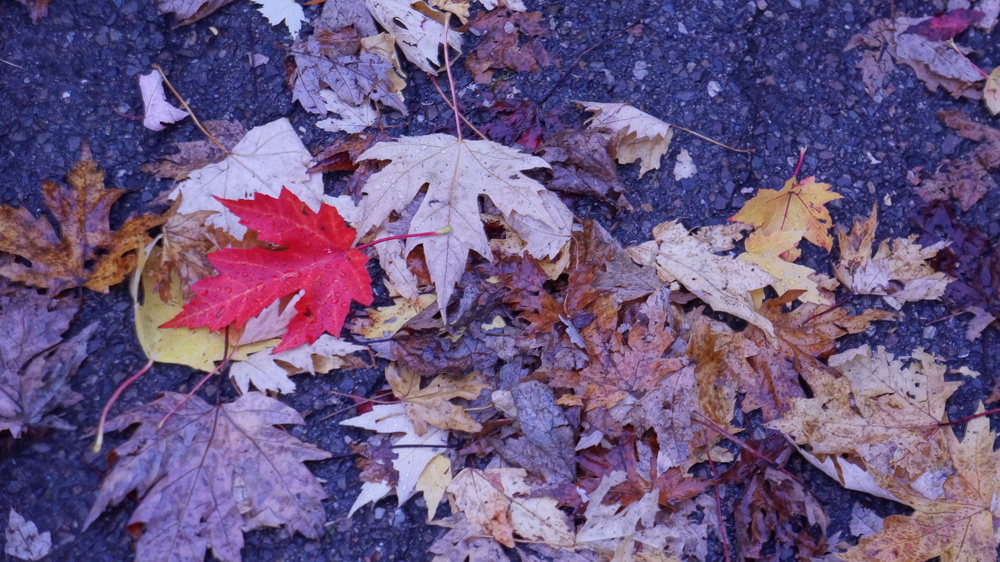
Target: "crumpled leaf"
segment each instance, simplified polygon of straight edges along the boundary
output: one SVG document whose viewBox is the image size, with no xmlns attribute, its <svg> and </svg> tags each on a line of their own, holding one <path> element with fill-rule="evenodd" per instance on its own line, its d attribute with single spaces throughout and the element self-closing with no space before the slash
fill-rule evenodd
<svg viewBox="0 0 1000 562">
<path fill-rule="evenodd" d="M 931 174 L 921 173 L 912 181 L 919 184 L 916 192 L 926 202 L 953 199 L 959 203 L 963 211 L 967 211 L 988 193 L 997 189 L 997 184 L 993 177 L 993 173 L 1000 165 L 1000 130 L 973 121 L 961 110 L 939 112 L 937 116 L 960 136 L 978 143 L 972 151 L 945 162 L 941 170 Z M 912 172 L 919 172 L 920 167 Z"/>
<path fill-rule="evenodd" d="M 350 363 L 345 357 L 357 351 L 365 350 L 364 347 L 347 342 L 326 333 L 310 344 L 306 344 L 274 354 L 270 348 L 251 354 L 243 361 L 234 362 L 230 367 L 229 375 L 241 393 L 248 393 L 250 384 L 259 390 L 287 394 L 295 391 L 295 383 L 290 379 L 291 375 L 307 372 L 313 375 L 340 368 Z"/>
<path fill-rule="evenodd" d="M 614 135 L 614 150 L 613 155 L 619 163 L 627 165 L 641 159 L 639 178 L 652 169 L 659 169 L 661 158 L 669 148 L 673 132 L 670 125 L 629 105 L 622 103 L 577 102 L 586 110 L 594 113 L 587 122 L 591 128 L 607 131 Z"/>
<path fill-rule="evenodd" d="M 517 72 L 536 72 L 542 67 L 550 65 L 550 58 L 539 38 L 547 38 L 549 34 L 548 26 L 542 22 L 542 12 L 515 12 L 508 10 L 497 10 L 482 13 L 467 26 L 474 34 L 480 36 L 480 42 L 466 58 L 465 66 L 472 74 L 476 84 L 486 84 L 493 81 L 494 70 L 507 69 Z"/>
<path fill-rule="evenodd" d="M 0 276 L 34 286 L 48 289 L 54 295 L 81 285 L 106 294 L 110 286 L 122 282 L 137 264 L 136 252 L 149 243 L 148 230 L 163 223 L 166 218 L 149 215 L 127 219 L 118 231 L 112 232 L 109 226 L 109 214 L 114 203 L 125 193 L 125 189 L 104 189 L 104 174 L 97 166 L 88 147 L 84 144 L 80 159 L 67 175 L 68 188 L 46 181 L 42 188 L 44 202 L 59 226 L 60 236 L 52 224 L 43 217 L 36 218 L 25 208 L 0 207 L 0 252 L 10 253 L 29 261 L 30 265 L 13 262 L 0 264 Z"/>
<path fill-rule="evenodd" d="M 497 452 L 507 461 L 544 477 L 547 483 L 573 482 L 576 478 L 576 464 L 574 454 L 574 432 L 562 409 L 556 405 L 553 391 L 540 381 L 525 381 L 508 390 L 495 391 L 492 396 L 495 407 L 514 422 L 514 434 L 501 438 L 497 446 Z"/>
<path fill-rule="evenodd" d="M 166 124 L 172 124 L 188 116 L 187 112 L 172 105 L 166 100 L 163 85 L 163 80 L 161 74 L 154 70 L 148 74 L 139 76 L 139 84 L 145 110 L 143 124 L 147 128 L 154 131 L 163 131 Z"/>
<path fill-rule="evenodd" d="M 474 251 L 490 260 L 492 254 L 480 218 L 479 195 L 485 195 L 508 218 L 519 217 L 536 221 L 525 225 L 524 235 L 538 238 L 540 225 L 552 230 L 537 242 L 544 249 L 556 248 L 554 256 L 570 237 L 570 224 L 563 212 L 568 212 L 561 201 L 543 198 L 545 187 L 523 174 L 523 170 L 549 167 L 544 160 L 489 141 L 470 141 L 443 134 L 403 137 L 394 142 L 379 143 L 361 155 L 358 160 L 378 159 L 392 161 L 368 180 L 363 189 L 367 196 L 360 201 L 358 233 L 363 236 L 386 221 L 393 211 L 402 211 L 426 185 L 426 194 L 410 221 L 408 233 L 435 232 L 449 225 L 453 231 L 448 234 L 407 240 L 404 255 L 421 245 L 437 292 L 439 305 L 443 312 L 465 268 L 469 252 Z"/>
<path fill-rule="evenodd" d="M 629 256 L 639 264 L 655 266 L 661 281 L 678 282 L 718 311 L 730 313 L 760 328 L 770 337 L 775 337 L 773 324 L 754 308 L 750 295 L 751 291 L 763 288 L 774 283 L 775 278 L 758 268 L 731 257 L 715 255 L 709 251 L 708 245 L 689 235 L 686 227 L 674 221 L 668 221 L 653 228 L 654 240 L 627 249 Z"/>
<path fill-rule="evenodd" d="M 418 435 L 403 403 L 375 404 L 370 412 L 342 421 L 341 424 L 370 430 L 383 434 L 403 433 L 392 442 L 397 457 L 391 461 L 398 474 L 398 481 L 395 486 L 399 506 L 405 503 L 416 491 L 416 487 L 421 475 L 430 462 L 443 451 L 447 438 L 447 431 L 431 427 L 422 435 Z M 379 487 L 378 483 L 366 482 L 361 494 L 350 510 L 351 515 L 360 507 L 369 501 L 375 501 L 384 495 L 377 497 L 370 493 L 366 494 L 366 488 Z"/>
<path fill-rule="evenodd" d="M 865 222 L 856 221 L 849 235 L 842 231 L 838 232 L 841 260 L 833 267 L 836 275 L 844 285 L 857 294 L 872 295 L 881 295 L 886 302 L 898 310 L 903 303 L 921 300 L 938 300 L 944 294 L 951 279 L 947 274 L 934 270 L 928 262 L 942 249 L 948 245 L 944 241 L 925 247 L 915 243 L 917 236 L 882 241 L 876 253 L 872 254 L 874 237 L 877 226 L 877 206 L 873 205 L 872 213 Z"/>
<path fill-rule="evenodd" d="M 205 279 L 194 285 L 195 299 L 186 304 L 182 312 L 161 327 L 171 328 L 208 326 L 213 332 L 233 323 L 238 330 L 276 300 L 305 289 L 305 295 L 294 305 L 299 314 L 292 319 L 275 352 L 280 352 L 316 341 L 324 332 L 339 336 L 352 300 L 368 306 L 372 303 L 371 280 L 365 267 L 367 256 L 350 246 L 354 232 L 340 216 L 334 207 L 324 204 L 316 214 L 290 191 L 283 188 L 279 199 L 258 193 L 252 200 L 218 200 L 248 227 L 258 231 L 261 239 L 279 245 L 285 249 L 274 251 L 258 247 L 247 249 L 228 248 L 211 254 L 209 259 L 219 272 L 219 276 Z"/>
<path fill-rule="evenodd" d="M 467 467 L 454 478 L 448 489 L 453 512 L 462 511 L 471 526 L 492 537 L 508 548 L 514 547 L 514 533 L 528 540 L 536 540 L 560 547 L 571 547 L 574 543 L 574 529 L 568 517 L 558 509 L 556 500 L 548 497 L 530 497 L 531 487 L 526 483 L 527 471 L 517 468 L 503 468 L 480 470 Z"/>
<path fill-rule="evenodd" d="M 116 431 L 140 424 L 127 441 L 113 450 L 118 459 L 103 482 L 83 527 L 89 527 L 110 504 L 118 504 L 135 491 L 141 500 L 128 522 L 144 529 L 135 548 L 138 560 L 202 560 L 209 548 L 219 560 L 240 561 L 244 533 L 262 527 L 282 526 L 287 534 L 299 533 L 315 540 L 324 532 L 325 515 L 321 502 L 328 495 L 303 463 L 331 457 L 328 453 L 294 438 L 273 426 L 305 423 L 296 411 L 260 393 L 251 392 L 228 404 L 213 407 L 195 396 L 182 403 L 184 395 L 168 392 L 154 402 L 136 408 L 110 421 L 105 430 Z M 156 429 L 166 413 L 180 405 L 160 430 Z"/>
<path fill-rule="evenodd" d="M 421 389 L 421 378 L 417 373 L 400 364 L 393 363 L 386 367 L 385 375 L 394 395 L 404 406 L 407 415 L 413 423 L 414 430 L 419 437 L 427 431 L 429 425 L 446 430 L 454 430 L 476 433 L 482 430 L 482 426 L 470 417 L 463 407 L 449 402 L 454 398 L 473 400 L 479 396 L 481 390 L 487 387 L 481 376 L 475 372 L 461 378 L 455 378 L 448 375 L 438 375 L 426 386 Z"/>
<path fill-rule="evenodd" d="M 408 0 L 364 0 L 371 14 L 383 28 L 396 38 L 396 42 L 408 60 L 425 72 L 435 75 L 438 73 L 434 67 L 440 64 L 439 50 L 445 37 L 449 46 L 461 53 L 462 34 L 450 29 L 444 34 L 444 14 L 433 9 L 421 1 L 412 2 Z"/>
<path fill-rule="evenodd" d="M 61 338 L 78 309 L 77 303 L 67 299 L 54 299 L 40 295 L 31 288 L 0 290 L 0 369 L 0 431 L 7 430 L 17 439 L 29 427 L 68 429 L 74 428 L 51 413 L 55 410 L 71 406 L 81 401 L 83 397 L 69 386 L 69 381 L 87 356 L 87 344 L 97 325 L 93 323 L 66 341 Z"/>
<path fill-rule="evenodd" d="M 12 507 L 9 512 L 8 523 L 5 533 L 6 542 L 4 552 L 8 555 L 21 560 L 36 561 L 41 560 L 47 556 L 52 547 L 51 532 L 39 533 L 35 523 L 27 520 Z"/>
<path fill-rule="evenodd" d="M 579 131 L 566 129 L 548 137 L 543 145 L 534 152 L 544 158 L 552 167 L 552 179 L 545 183 L 548 188 L 555 191 L 596 197 L 604 201 L 629 210 L 633 209 L 624 195 L 625 189 L 609 151 L 610 138 L 608 134 L 590 129 Z"/>
<path fill-rule="evenodd" d="M 944 42 L 933 41 L 914 33 L 906 33 L 909 28 L 929 19 L 923 18 L 898 17 L 894 20 L 890 18 L 873 21 L 866 32 L 852 37 L 845 49 L 866 47 L 859 64 L 867 92 L 877 100 L 883 99 L 887 94 L 884 85 L 888 75 L 894 68 L 891 60 L 910 66 L 930 91 L 935 92 L 941 86 L 954 97 L 980 98 L 981 94 L 977 83 L 983 79 L 976 68 L 967 59 L 964 54 L 956 52 Z"/>
<path fill-rule="evenodd" d="M 282 118 L 267 124 L 253 128 L 232 150 L 224 160 L 193 171 L 170 194 L 170 199 L 183 198 L 177 212 L 185 214 L 208 210 L 217 211 L 207 219 L 206 223 L 225 230 L 238 239 L 242 239 L 246 232 L 246 227 L 216 199 L 248 199 L 259 193 L 276 197 L 284 189 L 291 191 L 313 211 L 318 211 L 323 198 L 323 183 L 321 175 L 307 173 L 311 156 L 286 118 Z"/>
</svg>

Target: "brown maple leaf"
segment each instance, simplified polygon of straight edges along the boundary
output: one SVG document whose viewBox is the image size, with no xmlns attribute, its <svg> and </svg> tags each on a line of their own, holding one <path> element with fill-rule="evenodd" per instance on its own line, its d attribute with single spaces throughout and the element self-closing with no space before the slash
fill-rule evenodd
<svg viewBox="0 0 1000 562">
<path fill-rule="evenodd" d="M 87 355 L 87 344 L 97 325 L 89 326 L 64 342 L 62 336 L 77 312 L 78 304 L 68 299 L 54 299 L 40 295 L 33 289 L 5 289 L 0 292 L 0 369 L 0 431 L 7 430 L 16 438 L 29 427 L 52 427 L 62 429 L 73 429 L 70 425 L 51 414 L 54 409 L 72 406 L 84 398 L 70 388 L 69 381 Z"/>
<path fill-rule="evenodd" d="M 0 275 L 30 285 L 49 289 L 53 295 L 81 285 L 93 290 L 106 293 L 109 287 L 122 281 L 135 266 L 138 259 L 134 252 L 149 243 L 148 230 L 163 223 L 165 218 L 149 215 L 128 219 L 117 232 L 112 232 L 109 226 L 109 213 L 114 202 L 126 192 L 122 189 L 105 189 L 103 173 L 92 158 L 90 148 L 84 145 L 80 159 L 67 176 L 68 189 L 49 181 L 43 183 L 44 202 L 56 220 L 62 237 L 48 220 L 34 217 L 25 208 L 0 207 L 0 252 L 7 252 L 29 261 L 30 265 L 15 262 L 0 266 Z"/>
<path fill-rule="evenodd" d="M 216 143 L 206 139 L 194 141 L 176 143 L 176 152 L 162 157 L 156 161 L 143 164 L 140 169 L 144 172 L 159 178 L 165 178 L 179 180 L 186 179 L 188 173 L 192 171 L 223 160 L 227 155 Z M 201 122 L 202 126 L 213 136 L 216 141 L 229 151 L 248 133 L 239 121 L 209 120 Z"/>
<path fill-rule="evenodd" d="M 314 540 L 324 532 L 325 514 L 320 502 L 328 495 L 302 462 L 327 459 L 331 455 L 273 426 L 305 423 L 296 411 L 258 392 L 249 392 L 230 404 L 211 406 L 195 396 L 183 403 L 184 395 L 169 392 L 150 404 L 143 405 L 110 421 L 105 429 L 115 431 L 140 424 L 127 442 L 115 448 L 111 456 L 118 459 L 105 479 L 85 523 L 86 528 L 111 504 L 118 504 L 135 490 L 141 499 L 128 524 L 143 530 L 136 547 L 137 559 L 202 560 L 209 548 L 219 560 L 239 561 L 245 532 L 264 527 L 282 526 L 289 535 L 297 532 Z M 156 428 L 166 414 L 179 405 L 160 430 Z"/>
<path fill-rule="evenodd" d="M 493 81 L 493 70 L 498 69 L 509 69 L 515 72 L 537 72 L 539 68 L 550 65 L 550 57 L 539 39 L 547 37 L 550 29 L 542 22 L 542 12 L 516 12 L 509 10 L 494 10 L 482 14 L 467 26 L 477 35 L 481 37 L 479 45 L 468 55 L 465 65 L 472 74 L 477 84 L 486 84 Z"/>
</svg>

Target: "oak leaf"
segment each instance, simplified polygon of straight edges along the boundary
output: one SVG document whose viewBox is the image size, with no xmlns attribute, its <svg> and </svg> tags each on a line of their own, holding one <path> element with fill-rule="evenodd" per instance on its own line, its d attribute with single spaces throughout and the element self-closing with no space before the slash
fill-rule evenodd
<svg viewBox="0 0 1000 562">
<path fill-rule="evenodd" d="M 689 235 L 686 227 L 674 221 L 668 221 L 653 228 L 654 240 L 629 248 L 628 253 L 638 264 L 654 266 L 662 281 L 679 283 L 704 301 L 717 311 L 732 314 L 760 328 L 770 337 L 774 336 L 773 324 L 755 309 L 750 295 L 751 291 L 764 288 L 775 282 L 775 278 L 758 268 L 734 258 L 712 254 L 708 245 Z"/>
<path fill-rule="evenodd" d="M 109 505 L 120 503 L 134 491 L 141 499 L 128 524 L 144 529 L 135 549 L 139 560 L 202 560 L 209 548 L 219 560 L 240 561 L 244 533 L 262 527 L 282 526 L 289 535 L 296 533 L 315 539 L 324 532 L 325 514 L 320 501 L 328 497 L 320 483 L 302 462 L 327 459 L 331 455 L 273 426 L 305 423 L 296 411 L 260 393 L 251 392 L 226 405 L 212 406 L 195 396 L 185 401 L 184 394 L 166 393 L 154 402 L 136 408 L 110 421 L 105 430 L 116 431 L 140 424 L 128 441 L 113 450 L 117 461 L 105 479 L 84 524 L 86 529 Z M 179 406 L 161 429 L 156 429 L 166 413 Z"/>
<path fill-rule="evenodd" d="M 403 137 L 394 142 L 381 142 L 360 155 L 359 160 L 390 160 L 384 168 L 370 177 L 362 190 L 368 195 L 360 201 L 357 233 L 364 235 L 381 225 L 394 212 L 402 211 L 426 186 L 426 194 L 410 221 L 408 233 L 435 232 L 451 226 L 450 234 L 407 240 L 405 254 L 422 245 L 432 280 L 437 290 L 439 306 L 445 308 L 465 268 L 470 250 L 490 259 L 492 255 L 480 218 L 479 195 L 485 195 L 509 219 L 519 216 L 550 228 L 554 234 L 539 243 L 546 248 L 564 245 L 570 234 L 570 222 L 562 212 L 566 208 L 561 202 L 544 200 L 545 187 L 523 174 L 524 170 L 549 167 L 544 160 L 489 141 L 466 141 L 442 133 L 417 137 Z"/>
<path fill-rule="evenodd" d="M 927 262 L 948 244 L 942 241 L 926 247 L 915 243 L 917 236 L 882 241 L 876 253 L 872 254 L 875 231 L 877 227 L 877 207 L 873 206 L 871 216 L 864 222 L 856 221 L 850 234 L 838 232 L 841 259 L 834 267 L 835 274 L 842 283 L 856 294 L 869 295 L 881 295 L 885 301 L 897 310 L 901 308 L 903 303 L 921 300 L 937 300 L 944 294 L 951 280 L 947 274 L 937 271 Z"/>
<path fill-rule="evenodd" d="M 748 239 L 746 244 L 752 244 L 754 239 L 760 237 L 768 238 L 784 232 L 799 231 L 805 239 L 828 251 L 832 249 L 832 238 L 828 231 L 832 226 L 832 220 L 825 205 L 831 201 L 842 198 L 840 194 L 829 191 L 830 184 L 816 182 L 814 177 L 808 177 L 800 183 L 793 177 L 787 180 L 782 190 L 762 189 L 744 205 L 742 209 L 729 220 L 753 225 L 755 229 Z"/>
<path fill-rule="evenodd" d="M 65 342 L 62 337 L 79 306 L 68 299 L 54 299 L 40 295 L 34 289 L 20 288 L 0 291 L 0 368 L 0 431 L 8 430 L 16 439 L 29 427 L 68 429 L 73 428 L 52 413 L 56 409 L 72 406 L 84 398 L 70 387 L 69 381 L 87 356 L 87 344 L 97 325 L 90 325 Z"/>
<path fill-rule="evenodd" d="M 85 144 L 80 159 L 67 175 L 68 189 L 47 180 L 42 187 L 44 203 L 56 220 L 61 236 L 46 218 L 36 218 L 25 208 L 0 207 L 0 251 L 16 255 L 28 261 L 30 265 L 13 262 L 0 265 L 0 275 L 33 286 L 47 288 L 53 295 L 81 285 L 93 290 L 106 293 L 110 286 L 122 282 L 137 264 L 136 252 L 150 242 L 147 231 L 163 222 L 165 218 L 148 215 L 128 219 L 118 231 L 112 232 L 109 226 L 109 214 L 114 203 L 125 193 L 124 189 L 104 189 L 104 173 L 98 168 L 89 148 Z"/>
<path fill-rule="evenodd" d="M 291 191 L 313 211 L 318 211 L 323 198 L 323 183 L 321 174 L 308 174 L 308 168 L 312 157 L 301 141 L 288 120 L 283 118 L 252 129 L 233 148 L 224 160 L 193 171 L 170 194 L 170 199 L 183 198 L 177 212 L 185 214 L 208 210 L 217 212 L 207 218 L 207 223 L 225 230 L 238 239 L 242 239 L 247 229 L 217 199 L 247 199 L 258 193 L 276 196 L 284 189 Z"/>
<path fill-rule="evenodd" d="M 421 389 L 421 379 L 418 374 L 402 365 L 393 363 L 386 368 L 385 375 L 394 395 L 404 406 L 407 415 L 413 423 L 414 430 L 419 437 L 428 431 L 428 425 L 445 430 L 453 430 L 477 433 L 482 430 L 482 425 L 472 419 L 462 406 L 452 403 L 452 399 L 459 398 L 472 401 L 479 396 L 481 390 L 487 387 L 481 375 L 475 372 L 461 378 L 456 378 L 446 375 L 437 376 L 426 386 Z"/>
<path fill-rule="evenodd" d="M 350 248 L 354 234 L 334 208 L 324 204 L 316 214 L 289 191 L 283 189 L 279 198 L 258 194 L 251 200 L 219 201 L 237 216 L 246 227 L 259 231 L 260 239 L 284 246 L 283 250 L 272 251 L 263 248 L 237 249 L 230 248 L 211 254 L 209 259 L 221 275 L 200 281 L 192 288 L 198 296 L 186 305 L 180 314 L 162 327 L 169 328 L 207 326 L 214 331 L 233 323 L 237 329 L 243 328 L 247 321 L 277 300 L 301 290 L 307 291 L 294 307 L 300 313 L 288 324 L 288 330 L 274 352 L 279 352 L 313 342 L 324 332 L 339 336 L 352 300 L 368 306 L 372 303 L 371 280 L 365 268 L 367 257 L 359 251 Z"/>
<path fill-rule="evenodd" d="M 641 160 L 639 178 L 652 169 L 659 169 L 661 158 L 669 148 L 673 132 L 670 125 L 627 104 L 617 103 L 577 102 L 586 110 L 594 113 L 587 122 L 591 128 L 607 131 L 614 135 L 614 156 L 619 163 L 626 164 Z"/>
</svg>

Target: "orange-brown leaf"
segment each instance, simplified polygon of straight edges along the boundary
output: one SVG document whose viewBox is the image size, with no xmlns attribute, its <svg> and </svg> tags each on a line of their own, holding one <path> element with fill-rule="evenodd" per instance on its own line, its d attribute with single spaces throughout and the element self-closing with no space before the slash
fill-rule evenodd
<svg viewBox="0 0 1000 562">
<path fill-rule="evenodd" d="M 30 285 L 49 289 L 53 295 L 80 285 L 106 294 L 109 287 L 122 281 L 135 266 L 137 258 L 134 252 L 150 241 L 147 231 L 163 222 L 165 218 L 148 215 L 128 219 L 117 232 L 112 232 L 109 225 L 109 214 L 112 206 L 125 190 L 104 188 L 104 175 L 92 158 L 89 147 L 84 146 L 80 160 L 67 175 L 68 189 L 50 181 L 43 183 L 44 202 L 56 220 L 61 236 L 46 218 L 36 218 L 24 208 L 0 207 L 0 252 L 10 253 L 29 261 L 30 265 L 15 263 L 0 265 L 0 275 Z"/>
<path fill-rule="evenodd" d="M 830 184 L 816 182 L 814 177 L 808 177 L 800 183 L 793 177 L 787 180 L 781 191 L 761 189 L 756 196 L 747 202 L 741 210 L 728 220 L 752 224 L 756 229 L 751 236 L 760 236 L 769 237 L 778 233 L 788 231 L 803 231 L 803 237 L 816 245 L 828 251 L 832 248 L 832 238 L 829 232 L 833 222 L 825 205 L 832 201 L 843 197 L 830 191 Z"/>
</svg>

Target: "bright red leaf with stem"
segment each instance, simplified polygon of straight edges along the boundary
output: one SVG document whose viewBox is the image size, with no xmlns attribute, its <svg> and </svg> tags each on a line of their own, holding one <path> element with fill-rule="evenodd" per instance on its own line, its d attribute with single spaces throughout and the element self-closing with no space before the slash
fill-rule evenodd
<svg viewBox="0 0 1000 562">
<path fill-rule="evenodd" d="M 346 224 L 335 208 L 324 204 L 315 213 L 286 188 L 277 198 L 258 193 L 253 199 L 219 201 L 239 218 L 242 225 L 259 232 L 258 239 L 281 246 L 276 250 L 261 248 L 240 249 L 226 248 L 210 254 L 208 258 L 220 275 L 199 281 L 192 287 L 197 297 L 186 304 L 180 314 L 162 326 L 167 328 L 208 326 L 213 332 L 233 323 L 238 330 L 276 300 L 304 289 L 304 295 L 295 305 L 298 313 L 289 324 L 287 332 L 273 352 L 279 352 L 313 342 L 324 332 L 339 336 L 352 300 L 364 305 L 372 304 L 371 279 L 366 269 L 367 257 L 357 249 L 351 248 L 357 232 Z"/>
</svg>

